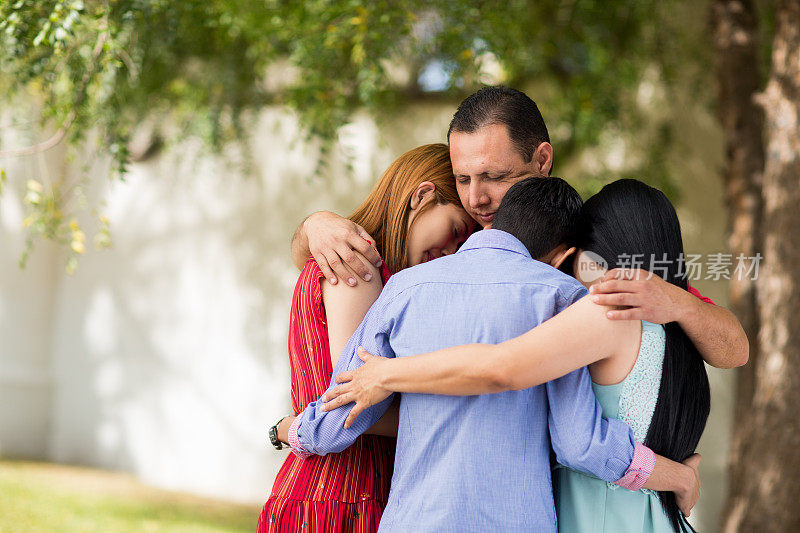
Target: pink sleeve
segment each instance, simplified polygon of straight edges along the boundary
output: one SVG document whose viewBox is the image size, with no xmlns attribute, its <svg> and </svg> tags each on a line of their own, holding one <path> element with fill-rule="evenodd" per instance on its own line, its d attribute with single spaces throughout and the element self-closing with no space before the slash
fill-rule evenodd
<svg viewBox="0 0 800 533">
<path fill-rule="evenodd" d="M 709 298 L 702 295 L 698 290 L 691 286 L 687 285 L 687 289 L 689 293 L 702 300 L 703 301 L 712 305 L 716 305 L 714 301 Z"/>
<path fill-rule="evenodd" d="M 300 443 L 298 435 L 298 430 L 302 416 L 297 416 L 291 425 L 288 431 L 288 440 L 293 453 L 299 457 L 305 459 L 313 455 L 305 450 Z"/>
<path fill-rule="evenodd" d="M 655 455 L 652 450 L 636 441 L 633 458 L 625 475 L 614 483 L 624 488 L 634 491 L 642 489 L 652 473 L 655 465 Z"/>
</svg>

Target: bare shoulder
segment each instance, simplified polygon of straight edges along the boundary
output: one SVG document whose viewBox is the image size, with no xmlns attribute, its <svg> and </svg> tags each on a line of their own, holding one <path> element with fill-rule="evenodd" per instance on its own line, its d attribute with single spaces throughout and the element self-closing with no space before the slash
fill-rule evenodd
<svg viewBox="0 0 800 533">
<path fill-rule="evenodd" d="M 587 296 L 572 305 L 578 306 L 584 319 L 584 326 L 596 340 L 597 349 L 602 351 L 604 356 L 589 365 L 591 377 L 594 382 L 603 385 L 609 385 L 619 383 L 627 376 L 636 360 L 641 338 L 641 320 L 612 320 L 607 317 L 607 312 L 618 309 L 617 307 L 597 304 L 592 301 L 591 296 Z"/>
<path fill-rule="evenodd" d="M 633 342 L 638 342 L 641 330 L 641 320 L 612 320 L 607 317 L 608 311 L 616 310 L 616 307 L 598 304 L 592 301 L 591 295 L 586 295 L 571 305 L 563 312 L 572 314 L 576 325 L 589 329 L 595 335 L 606 336 L 607 345 L 611 347 L 616 346 L 623 347 Z"/>
<path fill-rule="evenodd" d="M 382 289 L 383 285 L 380 270 L 366 260 L 360 253 L 356 252 L 363 260 L 371 275 L 370 281 L 366 282 L 360 279 L 358 284 L 354 287 L 342 282 L 333 285 L 323 278 L 321 281 L 323 296 L 323 300 L 327 306 L 335 301 L 333 300 L 351 303 L 361 301 L 368 299 L 375 300 Z M 357 277 L 355 273 L 344 262 L 343 265 L 352 276 Z"/>
</svg>

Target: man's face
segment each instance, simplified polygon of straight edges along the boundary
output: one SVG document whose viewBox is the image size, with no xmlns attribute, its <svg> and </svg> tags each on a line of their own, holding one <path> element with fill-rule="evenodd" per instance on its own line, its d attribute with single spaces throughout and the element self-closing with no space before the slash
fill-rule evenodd
<svg viewBox="0 0 800 533">
<path fill-rule="evenodd" d="M 552 160 L 552 150 L 548 143 L 542 143 L 529 163 L 525 163 L 521 155 L 511 142 L 506 125 L 488 125 L 472 133 L 452 132 L 449 138 L 450 154 L 459 197 L 466 211 L 484 228 L 491 227 L 491 223 L 503 197 L 510 187 L 522 179 L 533 176 L 545 177 L 549 171 Z M 540 157 L 542 149 L 549 154 L 546 158 Z"/>
</svg>

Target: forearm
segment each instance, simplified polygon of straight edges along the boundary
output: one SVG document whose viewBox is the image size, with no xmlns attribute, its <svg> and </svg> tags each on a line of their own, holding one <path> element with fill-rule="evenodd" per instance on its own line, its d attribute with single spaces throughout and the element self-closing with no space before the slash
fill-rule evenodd
<svg viewBox="0 0 800 533">
<path fill-rule="evenodd" d="M 430 353 L 388 360 L 381 371 L 381 386 L 388 391 L 412 393 L 423 393 L 449 395 L 469 395 L 493 393 L 509 390 L 505 381 L 491 363 L 497 349 L 496 345 L 471 344 L 441 350 Z"/>
<path fill-rule="evenodd" d="M 280 441 L 285 444 L 289 444 L 288 434 L 289 428 L 294 421 L 296 417 L 294 416 L 288 416 L 283 419 L 279 422 L 277 429 L 277 436 Z"/>
<path fill-rule="evenodd" d="M 399 418 L 399 398 L 397 398 L 383 416 L 371 427 L 364 432 L 368 434 L 392 437 L 396 438 Z M 289 444 L 289 429 L 296 418 L 295 416 L 287 416 L 278 423 L 277 436 L 280 441 L 285 444 Z"/>
<path fill-rule="evenodd" d="M 696 347 L 703 358 L 709 365 L 719 368 L 732 368 L 744 365 L 747 361 L 749 356 L 749 343 L 741 324 L 732 312 L 722 307 L 706 303 L 686 292 L 686 296 L 681 306 L 682 312 L 679 317 L 678 323 Z"/>
<path fill-rule="evenodd" d="M 302 270 L 310 255 L 310 251 L 308 242 L 308 238 L 305 231 L 305 223 L 312 214 L 303 221 L 298 227 L 293 237 L 291 245 L 291 253 L 294 264 L 300 270 Z"/>
<path fill-rule="evenodd" d="M 691 468 L 683 464 L 671 460 L 663 456 L 655 455 L 655 465 L 650 476 L 642 488 L 658 491 L 666 491 L 679 493 L 691 485 L 694 481 L 694 475 Z"/>
<path fill-rule="evenodd" d="M 297 440 L 292 440 L 292 430 L 289 431 L 290 445 L 303 454 L 326 455 L 330 453 L 339 453 L 353 444 L 358 437 L 366 432 L 382 417 L 393 400 L 392 395 L 385 400 L 367 408 L 352 426 L 345 428 L 344 423 L 350 409 L 346 406 L 327 412 L 321 410 L 322 402 L 311 402 L 292 425 L 296 432 Z"/>
<path fill-rule="evenodd" d="M 367 409 L 352 426 L 344 427 L 344 423 L 350 411 L 348 405 L 329 411 L 322 410 L 323 402 L 319 399 L 308 404 L 296 424 L 299 447 L 292 443 L 293 448 L 298 448 L 304 452 L 320 455 L 341 451 L 349 446 L 362 434 L 372 427 L 384 414 L 392 402 L 392 395 Z M 388 324 L 384 317 L 391 315 L 388 309 L 388 302 L 392 299 L 389 286 L 370 309 L 363 321 L 351 338 L 342 353 L 333 371 L 333 376 L 328 391 L 336 385 L 335 378 L 343 372 L 353 370 L 363 364 L 356 354 L 358 346 L 364 346 L 391 356 L 395 355 L 388 342 L 389 335 Z"/>
<path fill-rule="evenodd" d="M 383 388 L 388 391 L 455 395 L 486 394 L 533 387 L 561 377 L 614 353 L 625 329 L 632 326 L 609 320 L 604 316 L 607 308 L 593 304 L 588 298 L 582 298 L 570 307 L 524 334 L 496 345 L 486 344 L 475 344 L 453 347 L 422 355 L 402 358 L 393 361 L 390 370 L 381 376 Z"/>
</svg>

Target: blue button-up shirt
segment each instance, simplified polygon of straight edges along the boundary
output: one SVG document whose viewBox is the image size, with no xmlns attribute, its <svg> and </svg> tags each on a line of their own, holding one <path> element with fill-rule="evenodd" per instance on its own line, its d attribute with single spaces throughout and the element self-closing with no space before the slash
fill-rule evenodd
<svg viewBox="0 0 800 533">
<path fill-rule="evenodd" d="M 602 410 L 593 393 L 588 369 L 582 368 L 547 384 L 520 391 L 459 397 L 427 394 L 401 394 L 396 457 L 389 499 L 380 524 L 380 532 L 557 531 L 550 472 L 551 445 L 560 463 L 612 482 L 624 476 L 634 454 L 634 438 L 629 427 L 616 419 L 602 419 Z M 386 357 L 402 357 L 469 343 L 498 343 L 520 335 L 556 314 L 587 293 L 581 283 L 546 264 L 532 259 L 523 244 L 507 232 L 489 229 L 474 233 L 457 253 L 402 271 L 391 278 L 342 353 L 333 375 L 363 365 L 355 352 L 359 346 Z M 320 412 L 321 400 L 308 405 L 299 421 L 299 441 L 305 450 L 318 454 L 342 451 L 381 417 L 391 402 L 390 398 L 364 411 L 348 430 L 342 427 L 351 405 L 328 412 Z"/>
</svg>

